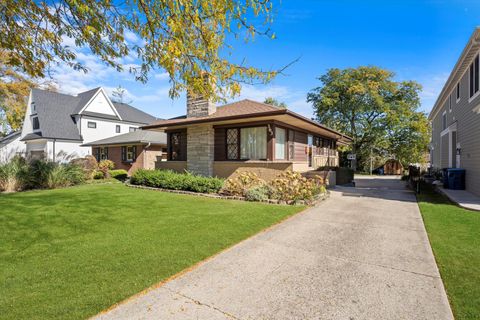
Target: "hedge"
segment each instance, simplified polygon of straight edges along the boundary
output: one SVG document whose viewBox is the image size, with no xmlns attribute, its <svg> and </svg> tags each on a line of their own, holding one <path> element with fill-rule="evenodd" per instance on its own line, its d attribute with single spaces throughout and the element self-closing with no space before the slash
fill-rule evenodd
<svg viewBox="0 0 480 320">
<path fill-rule="evenodd" d="M 109 173 L 111 177 L 121 181 L 125 181 L 126 180 L 128 176 L 128 172 L 126 170 L 122 169 L 118 169 L 116 170 L 109 170 Z"/>
<path fill-rule="evenodd" d="M 130 183 L 136 185 L 141 185 L 158 188 L 189 191 L 204 193 L 217 193 L 222 187 L 224 182 L 223 179 L 199 176 L 189 173 L 177 173 L 170 170 L 156 170 L 138 169 L 133 175 L 130 180 Z"/>
</svg>

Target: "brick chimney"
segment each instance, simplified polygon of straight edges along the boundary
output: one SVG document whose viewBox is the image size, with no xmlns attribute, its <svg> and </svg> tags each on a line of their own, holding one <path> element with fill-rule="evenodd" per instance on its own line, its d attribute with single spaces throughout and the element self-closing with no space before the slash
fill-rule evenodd
<svg viewBox="0 0 480 320">
<path fill-rule="evenodd" d="M 203 117 L 208 116 L 216 112 L 216 107 L 214 103 L 210 100 L 203 97 L 203 95 L 192 92 L 192 90 L 187 90 L 187 118 L 194 117 Z M 208 81 L 208 77 L 204 74 L 204 81 L 206 82 Z"/>
</svg>

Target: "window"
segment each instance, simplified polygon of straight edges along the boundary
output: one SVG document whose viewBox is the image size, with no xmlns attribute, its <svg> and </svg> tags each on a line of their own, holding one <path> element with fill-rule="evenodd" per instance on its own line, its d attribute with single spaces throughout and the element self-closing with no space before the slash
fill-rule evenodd
<svg viewBox="0 0 480 320">
<path fill-rule="evenodd" d="M 116 125 L 116 130 L 115 128 L 116 133 L 120 133 L 121 131 L 121 126 L 120 125 Z"/>
<path fill-rule="evenodd" d="M 88 121 L 87 126 L 89 128 L 96 129 L 97 127 L 97 126 L 96 122 Z"/>
<path fill-rule="evenodd" d="M 474 60 L 470 66 L 469 71 L 469 76 L 470 74 L 469 80 L 470 98 L 472 98 L 479 90 L 479 55 L 477 55 Z"/>
<path fill-rule="evenodd" d="M 175 133 L 171 133 L 170 136 L 170 160 L 178 160 L 182 159 L 181 146 L 181 133 L 177 132 Z"/>
<path fill-rule="evenodd" d="M 108 158 L 108 147 L 100 147 L 96 149 L 96 152 L 95 157 L 98 162 L 102 160 L 107 160 Z"/>
<path fill-rule="evenodd" d="M 136 158 L 136 146 L 122 146 L 122 161 L 125 162 L 134 162 Z"/>
<path fill-rule="evenodd" d="M 230 160 L 238 159 L 239 155 L 239 144 L 238 129 L 234 128 L 236 129 L 227 129 L 226 132 L 226 137 L 227 155 L 227 159 Z"/>
<path fill-rule="evenodd" d="M 32 124 L 33 130 L 37 130 L 40 129 L 39 121 L 38 117 L 33 117 L 32 120 Z"/>
<path fill-rule="evenodd" d="M 35 114 L 36 112 L 36 107 L 34 102 L 32 102 L 31 105 L 32 109 L 32 113 Z"/>
<path fill-rule="evenodd" d="M 285 160 L 286 158 L 286 151 L 285 153 L 286 145 L 286 130 L 282 128 L 276 127 L 275 130 L 275 159 L 281 160 Z"/>
<path fill-rule="evenodd" d="M 294 140 L 295 136 L 295 132 L 294 130 L 290 130 L 288 131 L 289 139 L 289 147 L 288 156 L 289 160 L 293 160 L 294 159 L 295 151 L 295 144 Z"/>
<path fill-rule="evenodd" d="M 129 132 L 134 132 L 138 129 L 134 127 L 129 127 Z"/>
<path fill-rule="evenodd" d="M 456 101 L 458 102 L 460 99 L 460 82 L 458 82 L 456 88 Z"/>
<path fill-rule="evenodd" d="M 254 160 L 265 159 L 267 158 L 267 127 L 253 127 L 249 128 L 240 128 L 240 159 L 250 159 Z"/>
<path fill-rule="evenodd" d="M 447 127 L 447 116 L 445 111 L 442 115 L 442 130 L 445 130 Z"/>
</svg>

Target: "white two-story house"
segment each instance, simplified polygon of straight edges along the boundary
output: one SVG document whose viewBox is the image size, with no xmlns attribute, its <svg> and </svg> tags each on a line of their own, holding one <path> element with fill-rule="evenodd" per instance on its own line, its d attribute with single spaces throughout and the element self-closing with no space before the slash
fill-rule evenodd
<svg viewBox="0 0 480 320">
<path fill-rule="evenodd" d="M 33 89 L 29 95 L 25 118 L 20 138 L 25 144 L 24 154 L 28 157 L 41 157 L 56 161 L 60 161 L 64 158 L 82 157 L 91 153 L 91 148 L 80 145 L 87 143 L 134 131 L 139 127 L 154 122 L 156 118 L 127 104 L 114 102 L 111 101 L 103 88 L 99 87 L 79 94 L 75 96 L 37 89 Z"/>
</svg>

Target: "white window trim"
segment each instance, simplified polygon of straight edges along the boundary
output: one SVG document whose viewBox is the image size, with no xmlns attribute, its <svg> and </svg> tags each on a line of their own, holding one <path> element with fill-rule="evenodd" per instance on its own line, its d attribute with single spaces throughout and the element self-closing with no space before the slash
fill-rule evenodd
<svg viewBox="0 0 480 320">
<path fill-rule="evenodd" d="M 94 121 L 87 121 L 87 128 L 90 129 L 97 129 L 97 123 Z M 91 128 L 90 123 L 93 123 L 94 125 L 94 127 L 92 127 Z"/>
<path fill-rule="evenodd" d="M 445 122 L 445 127 L 444 129 L 443 118 L 445 115 L 445 119 L 447 120 L 446 116 L 447 112 L 446 109 L 442 114 L 442 133 L 446 130 L 448 129 L 448 125 L 447 121 L 446 121 Z"/>
</svg>

